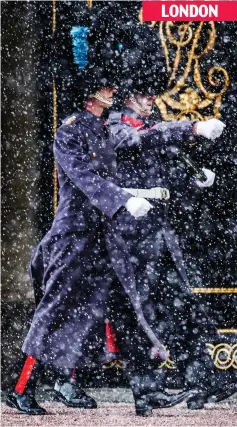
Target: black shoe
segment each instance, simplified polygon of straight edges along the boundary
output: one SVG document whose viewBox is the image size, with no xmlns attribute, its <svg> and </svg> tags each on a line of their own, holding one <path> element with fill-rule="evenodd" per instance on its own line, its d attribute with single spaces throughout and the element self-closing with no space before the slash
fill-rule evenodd
<svg viewBox="0 0 237 427">
<path fill-rule="evenodd" d="M 31 415 L 44 415 L 47 413 L 46 410 L 38 405 L 34 397 L 26 394 L 21 394 L 16 392 L 12 392 L 8 394 L 6 401 L 6 405 L 12 408 L 15 408 L 20 412 L 24 414 Z"/>
<path fill-rule="evenodd" d="M 237 383 L 232 383 L 228 384 L 225 384 L 220 390 L 220 388 L 215 389 L 211 394 L 209 393 L 207 397 L 207 402 L 210 403 L 214 402 L 215 403 L 219 402 L 228 398 L 237 392 Z"/>
<path fill-rule="evenodd" d="M 150 416 L 152 413 L 152 409 L 167 408 L 174 406 L 180 403 L 189 397 L 191 391 L 183 391 L 179 393 L 175 394 L 169 394 L 164 391 L 162 385 L 160 385 L 164 382 L 161 377 L 157 379 L 157 375 L 153 372 L 145 375 L 141 375 L 136 373 L 127 371 L 128 376 L 130 385 L 132 390 L 135 403 L 136 414 L 142 416 Z"/>
<path fill-rule="evenodd" d="M 180 403 L 190 396 L 190 391 L 183 391 L 179 393 L 175 394 L 169 394 L 163 391 L 158 391 L 144 395 L 137 399 L 135 399 L 136 414 L 142 416 L 148 416 L 152 414 L 152 409 L 156 409 L 167 408 L 174 406 Z"/>
<path fill-rule="evenodd" d="M 191 394 L 187 401 L 187 405 L 188 409 L 195 410 L 203 409 L 205 407 L 205 403 L 209 403 L 213 402 L 216 403 L 226 399 L 233 395 L 237 390 L 237 383 L 229 383 L 231 384 L 226 384 L 221 387 L 217 388 L 215 388 L 211 391 L 207 392 L 195 390 L 191 391 Z"/>
<path fill-rule="evenodd" d="M 189 397 L 187 400 L 187 405 L 188 409 L 192 410 L 196 410 L 203 409 L 205 404 L 207 401 L 207 394 L 205 391 L 201 390 L 191 390 Z"/>
<path fill-rule="evenodd" d="M 189 391 L 184 391 L 174 394 L 169 394 L 163 391 L 161 392 L 155 392 L 147 395 L 150 404 L 152 405 L 153 409 L 164 408 L 172 407 L 180 403 L 188 397 L 190 393 Z"/>
<path fill-rule="evenodd" d="M 65 405 L 69 407 L 89 409 L 93 409 L 97 408 L 97 403 L 93 398 L 89 396 L 81 389 L 75 384 L 72 384 L 68 382 L 61 383 L 58 379 L 55 384 L 54 390 L 53 394 L 54 400 L 64 403 Z"/>
</svg>

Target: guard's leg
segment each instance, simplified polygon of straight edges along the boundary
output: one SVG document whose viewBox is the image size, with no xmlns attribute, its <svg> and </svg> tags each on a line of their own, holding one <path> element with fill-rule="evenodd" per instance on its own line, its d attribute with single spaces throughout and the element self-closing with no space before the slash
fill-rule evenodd
<svg viewBox="0 0 237 427">
<path fill-rule="evenodd" d="M 46 414 L 46 410 L 38 405 L 35 399 L 35 393 L 36 387 L 40 373 L 41 369 L 41 363 L 28 354 L 25 358 L 24 364 L 19 377 L 13 391 L 8 394 L 6 401 L 6 405 L 16 409 L 20 412 L 24 414 L 31 415 L 42 415 Z"/>
</svg>

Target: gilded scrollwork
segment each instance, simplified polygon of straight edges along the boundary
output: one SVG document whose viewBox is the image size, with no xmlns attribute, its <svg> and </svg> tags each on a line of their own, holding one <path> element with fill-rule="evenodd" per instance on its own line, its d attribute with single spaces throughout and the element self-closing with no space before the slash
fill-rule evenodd
<svg viewBox="0 0 237 427">
<path fill-rule="evenodd" d="M 170 75 L 168 89 L 165 93 L 157 98 L 156 103 L 160 110 L 162 117 L 166 120 L 178 119 L 183 120 L 190 118 L 192 119 L 205 120 L 215 117 L 220 117 L 220 108 L 223 94 L 226 92 L 229 84 L 229 78 L 228 73 L 223 67 L 215 65 L 209 69 L 206 76 L 202 77 L 201 71 L 204 58 L 214 47 L 216 39 L 216 31 L 214 22 L 202 22 L 198 23 L 192 22 L 182 23 L 182 24 L 169 21 L 159 23 L 159 33 L 166 59 L 167 70 Z M 175 51 L 174 57 L 171 56 Z"/>
<path fill-rule="evenodd" d="M 221 370 L 226 370 L 232 368 L 237 370 L 237 344 L 232 345 L 227 343 L 220 343 L 216 345 L 210 343 L 206 343 L 207 348 L 213 360 L 215 367 Z M 105 363 L 103 367 L 105 369 L 117 368 L 118 369 L 123 369 L 125 366 L 123 361 L 119 359 L 115 359 Z M 177 369 L 175 362 L 170 359 L 158 365 L 159 369 L 163 368 L 172 369 L 172 370 Z"/>
<path fill-rule="evenodd" d="M 103 366 L 104 369 L 112 369 L 110 368 L 124 369 L 125 367 L 125 365 L 123 361 L 119 359 L 115 359 L 115 360 L 105 362 L 105 364 Z"/>
<path fill-rule="evenodd" d="M 166 60 L 166 65 L 169 76 L 168 90 L 163 94 L 157 97 L 156 103 L 164 120 L 169 120 L 178 119 L 183 120 L 190 119 L 207 120 L 213 117 L 220 118 L 220 107 L 222 102 L 222 98 L 228 87 L 229 83 L 229 78 L 228 73 L 223 67 L 215 65 L 209 69 L 206 76 L 202 77 L 201 70 L 204 62 L 204 57 L 214 48 L 216 40 L 216 30 L 214 21 L 197 23 L 192 21 L 182 23 L 169 21 L 159 23 L 152 21 L 149 26 L 159 31 L 160 38 Z M 138 17 L 139 21 L 143 24 L 142 14 L 142 10 Z"/>
<path fill-rule="evenodd" d="M 92 8 L 93 2 L 93 0 L 87 0 L 87 6 L 88 8 Z"/>
<path fill-rule="evenodd" d="M 217 345 L 214 345 L 209 343 L 207 344 L 206 344 L 209 352 L 214 362 L 214 364 L 218 369 L 222 370 L 226 370 L 232 367 L 232 368 L 237 369 L 237 344 L 232 345 L 225 343 L 221 343 Z"/>
</svg>

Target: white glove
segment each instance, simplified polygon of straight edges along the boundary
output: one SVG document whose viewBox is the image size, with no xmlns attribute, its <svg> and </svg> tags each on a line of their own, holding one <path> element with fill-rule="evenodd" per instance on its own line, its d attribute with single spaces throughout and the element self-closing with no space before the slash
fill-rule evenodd
<svg viewBox="0 0 237 427">
<path fill-rule="evenodd" d="M 196 134 L 202 136 L 203 136 L 209 139 L 214 140 L 219 137 L 222 133 L 224 128 L 226 125 L 222 122 L 219 120 L 215 118 L 214 118 L 207 121 L 204 121 L 196 122 Z"/>
<path fill-rule="evenodd" d="M 146 199 L 138 197 L 132 197 L 126 202 L 125 206 L 129 213 L 136 218 L 146 215 L 151 208 L 153 207 Z"/>
<path fill-rule="evenodd" d="M 200 188 L 209 187 L 213 185 L 215 178 L 215 173 L 208 169 L 204 168 L 202 168 L 202 170 L 205 174 L 207 178 L 207 180 L 203 182 L 198 180 L 196 180 L 196 183 Z"/>
</svg>

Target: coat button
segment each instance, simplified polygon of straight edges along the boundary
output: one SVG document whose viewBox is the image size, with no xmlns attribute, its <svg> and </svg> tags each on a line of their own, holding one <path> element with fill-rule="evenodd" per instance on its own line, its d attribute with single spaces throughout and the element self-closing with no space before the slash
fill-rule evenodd
<svg viewBox="0 0 237 427">
<path fill-rule="evenodd" d="M 92 154 L 93 159 L 94 158 L 96 157 L 96 153 L 94 151 Z"/>
</svg>

